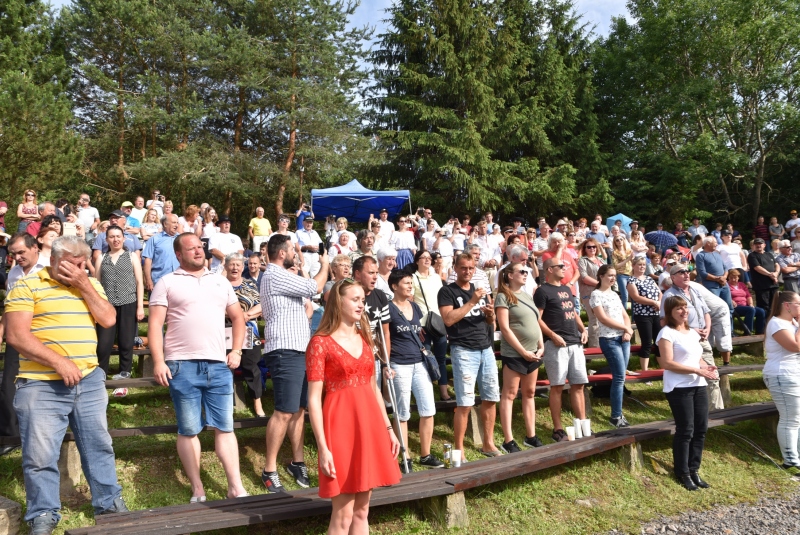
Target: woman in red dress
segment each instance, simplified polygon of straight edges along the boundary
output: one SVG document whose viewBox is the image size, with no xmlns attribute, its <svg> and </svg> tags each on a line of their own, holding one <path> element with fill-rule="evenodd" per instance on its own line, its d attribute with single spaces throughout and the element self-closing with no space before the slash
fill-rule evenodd
<svg viewBox="0 0 800 535">
<path fill-rule="evenodd" d="M 399 447 L 374 378 L 374 344 L 365 312 L 365 295 L 362 286 L 348 278 L 334 284 L 328 295 L 325 311 L 315 336 L 311 339 L 306 354 L 308 386 L 308 409 L 311 425 L 317 442 L 319 463 L 319 497 L 332 499 L 333 509 L 327 534 L 368 534 L 368 515 L 371 489 L 400 482 L 400 473 L 396 459 Z"/>
</svg>

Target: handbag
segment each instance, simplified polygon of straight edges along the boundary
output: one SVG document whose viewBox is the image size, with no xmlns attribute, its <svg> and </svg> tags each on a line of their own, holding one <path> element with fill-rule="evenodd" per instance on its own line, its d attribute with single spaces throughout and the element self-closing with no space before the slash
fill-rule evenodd
<svg viewBox="0 0 800 535">
<path fill-rule="evenodd" d="M 416 275 L 422 296 L 427 308 L 429 309 L 426 315 L 426 320 L 424 329 L 433 337 L 440 338 L 446 335 L 446 327 L 442 318 L 438 313 L 431 311 L 427 303 L 427 301 L 421 281 L 418 275 Z"/>
<path fill-rule="evenodd" d="M 424 346 L 420 340 L 419 336 L 413 335 L 413 329 L 411 324 L 398 308 L 399 315 L 408 327 L 422 354 L 425 367 L 432 382 L 440 381 L 439 380 L 441 376 L 438 363 L 434 355 L 431 354 Z M 392 302 L 391 305 L 397 307 Z"/>
</svg>

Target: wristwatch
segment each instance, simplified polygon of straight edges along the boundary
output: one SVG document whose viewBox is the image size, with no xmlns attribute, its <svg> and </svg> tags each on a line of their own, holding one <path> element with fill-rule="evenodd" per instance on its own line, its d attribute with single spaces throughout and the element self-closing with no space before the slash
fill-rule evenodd
<svg viewBox="0 0 800 535">
<path fill-rule="evenodd" d="M 242 352 L 242 350 L 240 349 L 235 349 L 231 351 L 231 353 L 235 353 L 239 355 L 241 358 Z"/>
</svg>

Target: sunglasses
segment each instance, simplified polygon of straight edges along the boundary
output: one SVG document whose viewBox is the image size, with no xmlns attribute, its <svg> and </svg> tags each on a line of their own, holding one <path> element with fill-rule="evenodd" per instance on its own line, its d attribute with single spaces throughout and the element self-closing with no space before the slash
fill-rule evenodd
<svg viewBox="0 0 800 535">
<path fill-rule="evenodd" d="M 592 250 L 596 250 L 597 248 L 597 246 L 589 245 L 584 248 L 588 250 L 590 249 Z"/>
<path fill-rule="evenodd" d="M 525 270 L 516 270 L 512 272 L 512 275 L 517 274 L 521 274 L 527 276 L 528 274 L 529 273 Z"/>
<path fill-rule="evenodd" d="M 562 269 L 566 266 L 564 264 L 560 264 L 558 265 L 554 265 L 550 266 L 550 268 L 561 269 Z"/>
<path fill-rule="evenodd" d="M 398 223 L 405 223 L 408 221 L 406 220 L 399 220 Z"/>
<path fill-rule="evenodd" d="M 689 272 L 689 270 L 680 270 L 674 273 L 675 274 L 679 275 L 684 274 L 688 274 Z"/>
</svg>

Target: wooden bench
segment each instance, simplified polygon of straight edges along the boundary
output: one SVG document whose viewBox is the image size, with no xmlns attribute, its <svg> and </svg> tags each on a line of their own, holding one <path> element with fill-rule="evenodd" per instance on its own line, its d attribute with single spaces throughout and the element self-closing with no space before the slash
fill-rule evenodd
<svg viewBox="0 0 800 535">
<path fill-rule="evenodd" d="M 405 475 L 397 485 L 374 489 L 370 506 L 415 502 L 420 503 L 427 518 L 440 524 L 445 528 L 465 527 L 469 521 L 463 491 L 515 477 L 523 476 L 616 449 L 622 448 L 622 461 L 631 471 L 642 467 L 640 442 L 672 434 L 675 423 L 669 419 L 600 433 L 577 441 L 557 443 L 495 458 L 469 462 L 459 468 L 423 471 Z M 68 529 L 67 535 L 88 535 L 111 532 L 121 535 L 156 533 L 163 535 L 179 534 L 250 525 L 267 522 L 331 514 L 331 502 L 317 497 L 317 489 L 309 489 L 281 495 L 262 495 L 194 504 L 180 505 L 97 517 L 95 526 Z M 709 413 L 709 428 L 748 420 L 775 416 L 777 411 L 773 403 L 757 403 Z"/>
</svg>

